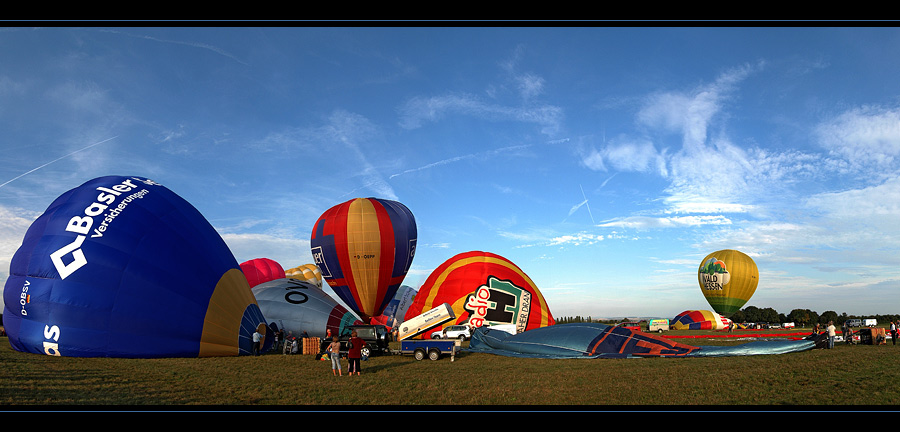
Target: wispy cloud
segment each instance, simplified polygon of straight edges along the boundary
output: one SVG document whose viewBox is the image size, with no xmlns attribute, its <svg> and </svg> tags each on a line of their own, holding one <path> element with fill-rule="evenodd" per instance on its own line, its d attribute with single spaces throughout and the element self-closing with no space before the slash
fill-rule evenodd
<svg viewBox="0 0 900 432">
<path fill-rule="evenodd" d="M 173 44 L 208 50 L 222 56 L 226 57 L 243 65 L 249 65 L 247 63 L 231 53 L 219 47 L 201 42 L 189 41 L 184 41 L 158 38 L 146 35 L 142 35 L 111 29 L 99 29 L 98 31 L 122 35 L 130 37 L 168 44 Z"/>
<path fill-rule="evenodd" d="M 550 105 L 534 106 L 509 106 L 487 103 L 474 96 L 464 94 L 460 95 L 451 95 L 427 97 L 415 97 L 406 102 L 400 109 L 400 126 L 405 129 L 415 129 L 421 127 L 423 123 L 437 121 L 446 115 L 455 114 L 470 115 L 487 121 L 510 121 L 535 124 L 541 128 L 541 132 L 548 135 L 553 135 L 559 130 L 563 115 L 562 108 Z"/>
</svg>

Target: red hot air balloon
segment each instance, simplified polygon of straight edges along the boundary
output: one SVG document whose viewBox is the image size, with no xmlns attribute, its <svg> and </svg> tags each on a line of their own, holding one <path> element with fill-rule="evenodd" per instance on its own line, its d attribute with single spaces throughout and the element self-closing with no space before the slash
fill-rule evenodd
<svg viewBox="0 0 900 432">
<path fill-rule="evenodd" d="M 366 322 L 382 313 L 395 294 L 406 275 L 415 253 L 417 234 L 414 216 L 407 207 L 399 202 L 374 198 L 356 198 L 337 205 L 324 212 L 316 222 L 312 231 L 310 243 L 315 263 L 321 268 L 322 276 L 337 295 Z"/>
<path fill-rule="evenodd" d="M 285 272 L 282 266 L 275 261 L 268 258 L 258 258 L 242 262 L 240 266 L 251 288 L 260 284 L 285 277 Z"/>
<path fill-rule="evenodd" d="M 457 317 L 455 324 L 467 324 L 474 328 L 485 325 L 514 324 L 519 332 L 555 324 L 546 301 L 532 280 L 517 266 L 506 258 L 489 252 L 472 251 L 456 255 L 443 263 L 431 273 L 416 295 L 413 303 L 406 312 L 405 319 L 413 318 L 443 303 L 449 304 Z"/>
</svg>

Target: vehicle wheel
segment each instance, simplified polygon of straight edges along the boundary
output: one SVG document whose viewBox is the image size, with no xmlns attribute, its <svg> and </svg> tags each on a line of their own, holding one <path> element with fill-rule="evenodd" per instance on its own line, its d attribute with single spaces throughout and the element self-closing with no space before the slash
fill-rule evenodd
<svg viewBox="0 0 900 432">
<path fill-rule="evenodd" d="M 440 351 L 433 349 L 431 350 L 430 350 L 428 355 L 430 360 L 435 361 L 439 359 L 440 357 Z"/>
<path fill-rule="evenodd" d="M 424 350 L 420 349 L 416 349 L 414 353 L 414 358 L 417 360 L 422 360 L 425 358 L 425 354 Z"/>
<path fill-rule="evenodd" d="M 464 335 L 459 335 L 458 339 L 462 341 L 465 341 L 466 340 L 466 336 Z"/>
<path fill-rule="evenodd" d="M 369 357 L 371 353 L 370 347 L 366 346 L 362 348 L 360 352 L 363 357 Z"/>
<path fill-rule="evenodd" d="M 663 333 L 663 330 L 661 329 L 656 330 L 659 332 L 657 333 L 661 333 L 659 334 Z"/>
</svg>

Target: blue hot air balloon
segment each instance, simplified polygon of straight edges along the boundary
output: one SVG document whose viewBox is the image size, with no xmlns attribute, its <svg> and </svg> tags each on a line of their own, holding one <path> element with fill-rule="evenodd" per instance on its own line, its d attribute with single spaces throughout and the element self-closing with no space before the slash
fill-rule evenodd
<svg viewBox="0 0 900 432">
<path fill-rule="evenodd" d="M 252 353 L 254 331 L 263 334 L 262 349 L 272 346 L 271 334 L 238 263 L 220 236 L 196 208 L 167 188 L 147 178 L 124 176 L 107 176 L 91 180 L 60 195 L 31 226 L 11 262 L 9 276 L 5 284 L 3 323 L 12 347 L 18 351 L 72 357 L 115 357 L 138 358 L 231 356 Z"/>
</svg>

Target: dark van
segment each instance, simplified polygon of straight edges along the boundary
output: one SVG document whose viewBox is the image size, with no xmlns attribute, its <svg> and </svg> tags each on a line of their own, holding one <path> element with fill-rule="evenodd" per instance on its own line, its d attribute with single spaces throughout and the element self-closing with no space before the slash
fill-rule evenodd
<svg viewBox="0 0 900 432">
<path fill-rule="evenodd" d="M 344 328 L 339 336 L 339 341 L 341 345 L 340 351 L 341 357 L 346 357 L 348 352 L 347 345 L 352 331 L 356 331 L 358 337 L 364 340 L 367 344 L 362 349 L 362 355 L 366 357 L 376 355 L 390 354 L 389 341 L 389 333 L 385 325 L 352 325 Z"/>
</svg>

